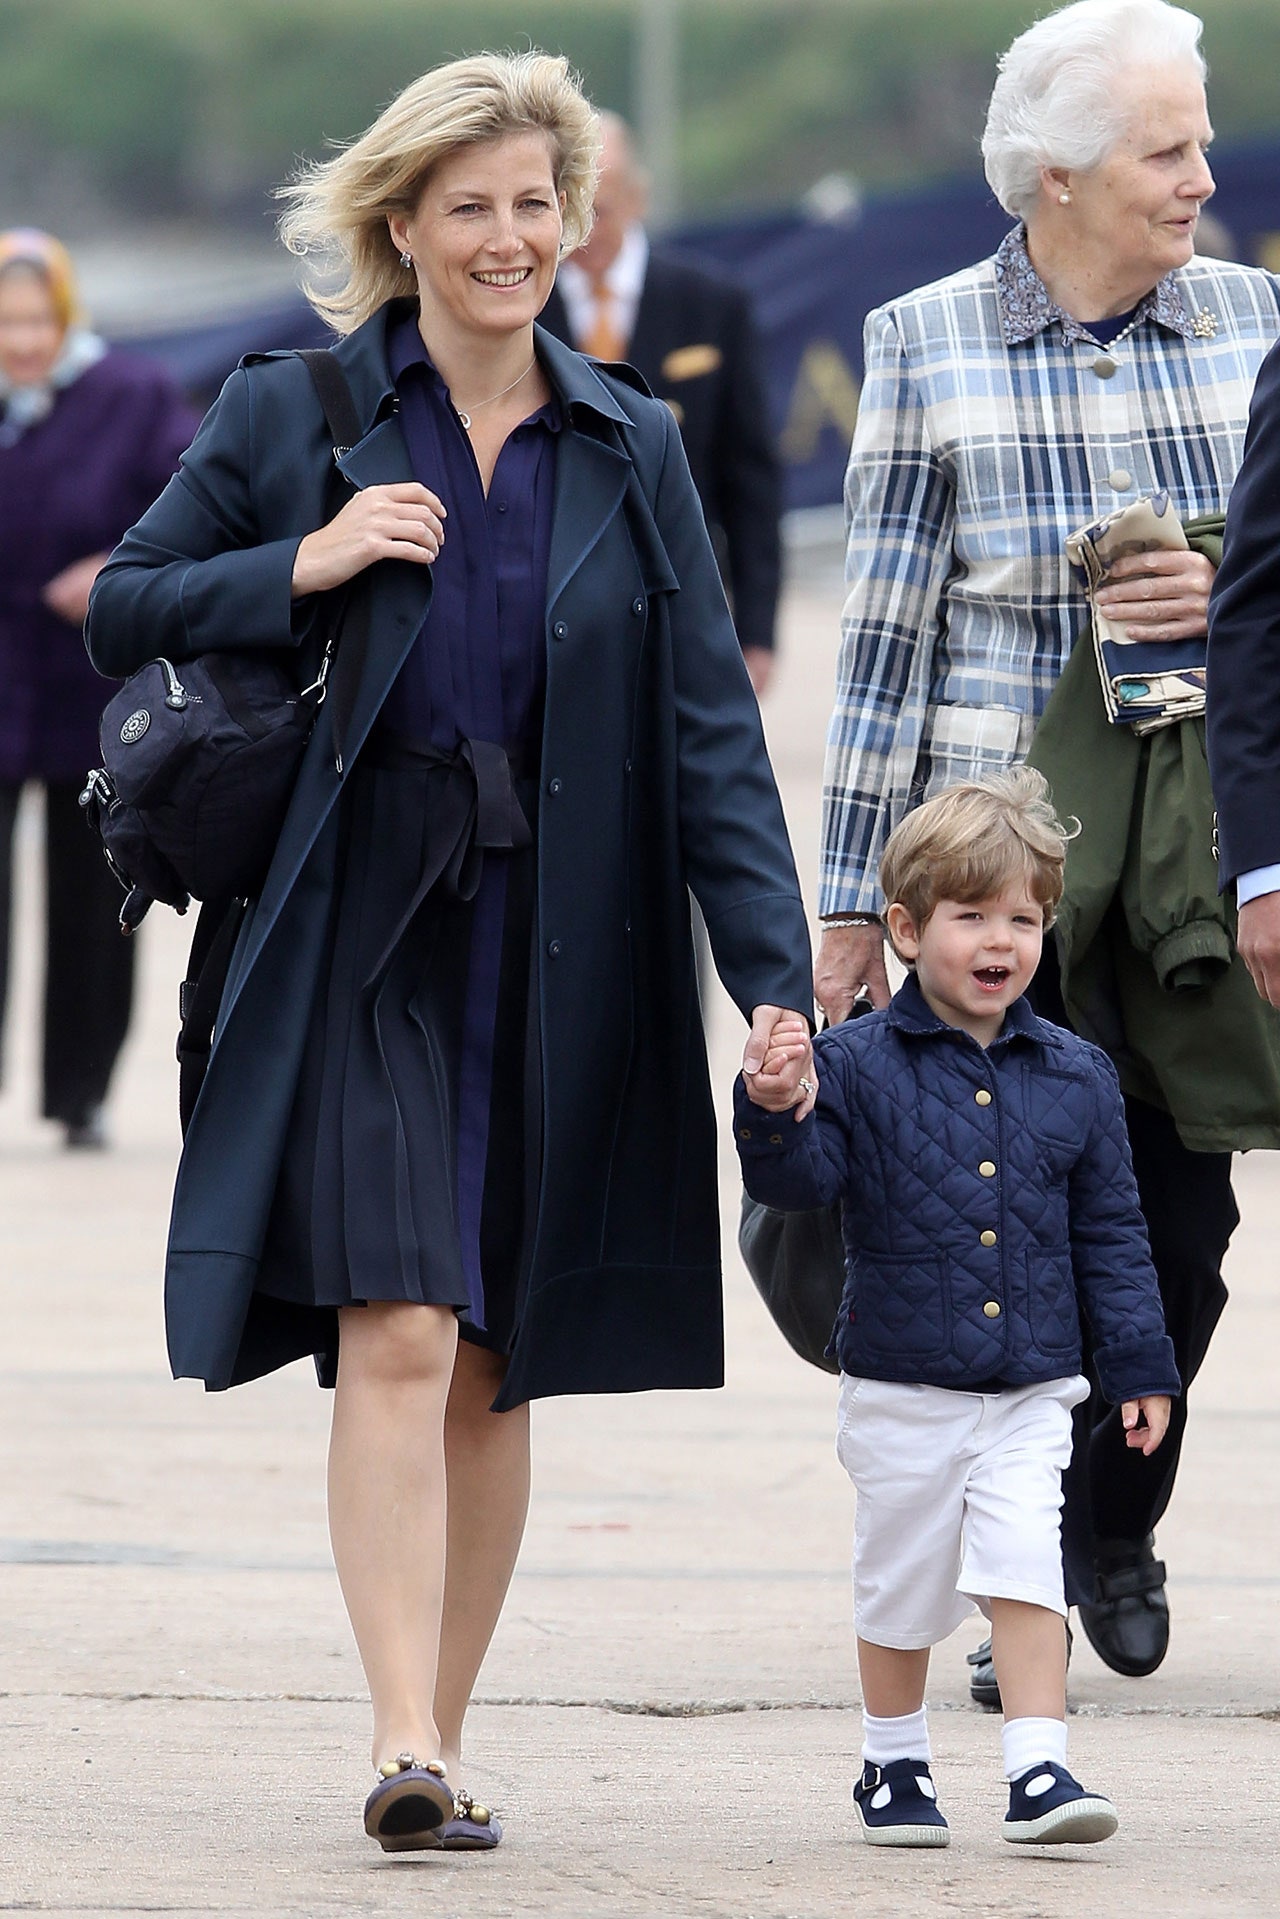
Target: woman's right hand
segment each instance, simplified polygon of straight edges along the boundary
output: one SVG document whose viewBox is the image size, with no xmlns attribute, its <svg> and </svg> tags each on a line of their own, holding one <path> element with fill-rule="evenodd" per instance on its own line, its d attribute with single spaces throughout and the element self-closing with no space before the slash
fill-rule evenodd
<svg viewBox="0 0 1280 1919">
<path fill-rule="evenodd" d="M 395 558 L 428 565 L 436 559 L 443 544 L 446 509 L 436 495 L 415 481 L 367 487 L 350 500 L 327 525 L 304 537 L 297 550 L 290 589 L 294 599 L 340 586 L 376 561 Z"/>
<path fill-rule="evenodd" d="M 836 1025 L 850 1017 L 855 999 L 865 985 L 874 1008 L 887 1005 L 891 996 L 884 956 L 884 932 L 878 924 L 847 927 L 829 927 L 823 932 L 814 969 L 815 997 L 830 1025 Z"/>
</svg>

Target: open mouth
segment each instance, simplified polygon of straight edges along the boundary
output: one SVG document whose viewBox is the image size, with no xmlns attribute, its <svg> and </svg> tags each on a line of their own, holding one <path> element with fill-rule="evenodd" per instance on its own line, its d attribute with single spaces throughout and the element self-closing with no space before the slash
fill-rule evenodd
<svg viewBox="0 0 1280 1919">
<path fill-rule="evenodd" d="M 471 276 L 481 285 L 502 288 L 516 287 L 523 284 L 532 275 L 533 267 L 524 267 L 519 269 L 500 271 L 477 271 Z"/>
<path fill-rule="evenodd" d="M 990 966 L 975 970 L 973 977 L 983 990 L 993 992 L 1000 990 L 1005 984 L 1010 976 L 1010 969 L 1002 966 Z"/>
</svg>

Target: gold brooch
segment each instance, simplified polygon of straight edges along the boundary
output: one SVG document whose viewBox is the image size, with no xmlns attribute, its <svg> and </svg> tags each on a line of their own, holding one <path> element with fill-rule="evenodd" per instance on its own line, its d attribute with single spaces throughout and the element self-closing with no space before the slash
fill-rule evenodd
<svg viewBox="0 0 1280 1919">
<path fill-rule="evenodd" d="M 1193 335 L 1199 339 L 1213 339 L 1218 331 L 1219 322 L 1217 316 L 1203 305 L 1193 319 Z"/>
</svg>

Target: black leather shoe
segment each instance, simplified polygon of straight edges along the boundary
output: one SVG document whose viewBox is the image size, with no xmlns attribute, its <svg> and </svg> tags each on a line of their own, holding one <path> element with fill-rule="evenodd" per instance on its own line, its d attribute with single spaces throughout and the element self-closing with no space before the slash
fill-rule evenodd
<svg viewBox="0 0 1280 1919">
<path fill-rule="evenodd" d="M 1095 1601 L 1079 1606 L 1080 1620 L 1093 1649 L 1109 1668 L 1126 1676 L 1145 1676 L 1156 1670 L 1167 1653 L 1170 1626 L 1164 1563 L 1154 1557 L 1154 1535 L 1148 1535 L 1143 1541 L 1099 1541 L 1095 1548 Z"/>
<path fill-rule="evenodd" d="M 989 1636 L 965 1657 L 971 1669 L 969 1688 L 971 1700 L 978 1706 L 998 1712 L 1003 1709 L 994 1666 L 991 1640 Z M 1066 1659 L 1069 1667 L 1072 1645 L 1071 1626 L 1066 1624 Z"/>
<path fill-rule="evenodd" d="M 989 1636 L 965 1657 L 971 1669 L 969 1685 L 970 1698 L 977 1706 L 998 1712 L 1003 1709 L 992 1654 L 992 1643 Z"/>
</svg>

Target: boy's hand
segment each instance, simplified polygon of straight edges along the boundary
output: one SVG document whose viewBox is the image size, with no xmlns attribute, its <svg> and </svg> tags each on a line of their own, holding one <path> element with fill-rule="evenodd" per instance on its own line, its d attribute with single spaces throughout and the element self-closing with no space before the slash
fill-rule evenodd
<svg viewBox="0 0 1280 1919">
<path fill-rule="evenodd" d="M 770 1112 L 783 1112 L 794 1108 L 796 1121 L 802 1119 L 812 1111 L 816 1098 L 816 1073 L 807 1022 L 797 1016 L 784 1014 L 776 1023 L 769 1037 L 767 1054 L 759 1071 L 750 1073 L 744 1068 L 743 1076 L 751 1102 Z"/>
<path fill-rule="evenodd" d="M 1160 1444 L 1168 1428 L 1172 1400 L 1166 1395 L 1150 1395 L 1122 1403 L 1121 1411 L 1127 1447 L 1140 1449 L 1145 1456 L 1152 1454 Z M 1145 1426 L 1138 1426 L 1140 1416 L 1145 1417 Z"/>
</svg>

